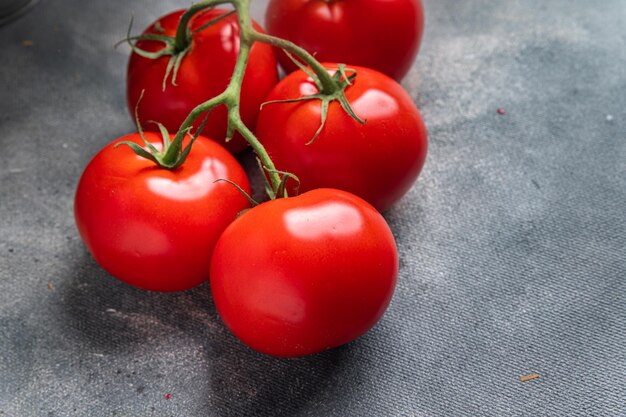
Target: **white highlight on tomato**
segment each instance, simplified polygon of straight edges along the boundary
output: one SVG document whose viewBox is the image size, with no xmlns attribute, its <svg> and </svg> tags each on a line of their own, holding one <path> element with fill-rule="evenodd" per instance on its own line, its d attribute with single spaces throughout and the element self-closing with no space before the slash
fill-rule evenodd
<svg viewBox="0 0 626 417">
<path fill-rule="evenodd" d="M 356 208 L 343 204 L 334 203 L 330 204 L 322 204 L 305 208 L 288 210 L 284 215 L 285 226 L 293 235 L 302 239 L 317 239 L 323 236 L 348 236 L 360 231 L 364 220 L 360 212 Z M 309 223 L 315 224 L 317 228 L 310 228 Z"/>
<path fill-rule="evenodd" d="M 367 90 L 366 92 L 356 99 L 351 102 L 352 107 L 357 115 L 364 114 L 368 115 L 369 120 L 373 118 L 373 114 L 378 119 L 384 119 L 389 118 L 397 114 L 398 110 L 398 105 L 395 99 L 385 92 L 384 91 L 372 88 Z"/>
<path fill-rule="evenodd" d="M 154 193 L 163 197 L 178 201 L 186 201 L 199 199 L 205 196 L 210 192 L 211 188 L 215 186 L 214 181 L 221 178 L 227 178 L 227 168 L 218 160 L 210 158 L 206 158 L 202 163 L 202 167 L 196 174 L 180 180 L 164 177 L 152 177 L 147 179 L 148 188 Z"/>
</svg>

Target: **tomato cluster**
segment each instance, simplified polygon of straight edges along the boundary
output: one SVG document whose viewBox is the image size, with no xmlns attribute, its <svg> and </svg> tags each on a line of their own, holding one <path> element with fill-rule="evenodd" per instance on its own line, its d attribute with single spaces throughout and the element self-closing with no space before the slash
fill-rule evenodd
<svg viewBox="0 0 626 417">
<path fill-rule="evenodd" d="M 350 342 L 374 326 L 389 305 L 398 275 L 398 253 L 391 230 L 380 213 L 403 197 L 417 178 L 426 158 L 427 132 L 413 100 L 397 81 L 408 71 L 420 45 L 424 14 L 419 0 L 271 0 L 267 11 L 268 35 L 248 15 L 249 0 L 229 0 L 235 11 L 215 9 L 208 0 L 162 17 L 129 42 L 132 48 L 127 77 L 128 104 L 140 131 L 118 139 L 101 150 L 88 165 L 79 182 L 75 199 L 75 218 L 80 235 L 96 261 L 113 276 L 132 285 L 152 291 L 181 291 L 209 281 L 217 310 L 227 326 L 243 342 L 257 351 L 278 356 L 299 356 L 315 353 Z M 259 204 L 251 198 L 247 175 L 233 154 L 243 150 L 247 141 L 257 154 L 270 200 Z M 293 73 L 278 81 L 276 49 L 282 66 Z M 393 29 L 382 30 L 388 20 L 394 20 Z M 327 62 L 320 64 L 305 48 Z"/>
</svg>

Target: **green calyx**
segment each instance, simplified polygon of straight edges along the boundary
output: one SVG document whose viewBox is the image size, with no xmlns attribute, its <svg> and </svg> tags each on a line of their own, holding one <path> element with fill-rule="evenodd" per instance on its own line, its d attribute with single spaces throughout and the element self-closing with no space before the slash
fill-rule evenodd
<svg viewBox="0 0 626 417">
<path fill-rule="evenodd" d="M 131 49 L 138 55 L 148 59 L 157 59 L 166 56 L 170 57 L 167 65 L 162 84 L 163 91 L 165 91 L 167 84 L 167 80 L 171 77 L 171 86 L 177 86 L 176 81 L 179 69 L 183 60 L 191 48 L 193 37 L 199 32 L 213 25 L 223 19 L 231 15 L 235 11 L 232 11 L 212 19 L 200 27 L 192 31 L 189 24 L 191 16 L 183 15 L 175 36 L 170 36 L 162 34 L 165 31 L 158 21 L 154 24 L 153 28 L 157 33 L 149 33 L 136 36 L 131 36 L 133 20 L 132 17 L 129 25 L 126 38 L 120 42 L 127 42 Z M 137 46 L 137 41 L 157 41 L 163 43 L 163 48 L 153 52 L 144 50 Z"/>
<path fill-rule="evenodd" d="M 321 100 L 321 122 L 319 127 L 312 138 L 305 144 L 309 145 L 312 144 L 322 131 L 325 125 L 327 119 L 330 102 L 337 101 L 345 112 L 358 123 L 364 124 L 367 122 L 357 116 L 351 106 L 345 94 L 346 88 L 352 85 L 357 75 L 356 71 L 350 68 L 346 68 L 345 64 L 338 64 L 338 68 L 330 78 L 333 83 L 326 82 L 324 84 L 316 74 L 293 57 L 290 53 L 285 51 L 288 57 L 313 80 L 319 92 L 315 94 L 310 95 L 293 99 L 274 100 L 263 103 L 261 107 L 268 104 L 296 102 L 310 100 Z"/>
<path fill-rule="evenodd" d="M 161 133 L 163 142 L 163 150 L 159 151 L 156 147 L 146 140 L 145 136 L 141 130 L 139 132 L 144 143 L 144 147 L 139 146 L 137 143 L 129 141 L 118 142 L 115 146 L 115 148 L 122 145 L 127 145 L 139 156 L 149 160 L 155 163 L 161 168 L 170 170 L 174 170 L 181 166 L 185 161 L 197 136 L 192 136 L 192 139 L 183 150 L 181 144 L 170 143 L 169 133 L 165 127 L 161 124 L 157 123 Z"/>
<path fill-rule="evenodd" d="M 266 167 L 261 160 L 257 157 L 257 163 L 261 171 L 270 175 L 277 175 L 280 180 L 278 186 L 274 187 L 272 183 L 268 180 L 267 176 L 263 175 L 264 180 L 265 190 L 270 199 L 283 198 L 288 197 L 287 186 L 288 181 L 291 180 L 296 183 L 295 190 L 295 195 L 299 195 L 300 181 L 299 179 L 295 174 Z"/>
<path fill-rule="evenodd" d="M 135 119 L 139 134 L 145 146 L 143 147 L 132 141 L 123 141 L 116 144 L 115 148 L 124 145 L 129 146 L 137 155 L 153 162 L 160 168 L 171 170 L 175 170 L 183 164 L 187 158 L 195 141 L 204 127 L 208 118 L 208 112 L 207 114 L 199 127 L 192 136 L 190 133 L 191 128 L 187 128 L 184 134 L 177 134 L 172 142 L 170 136 L 165 126 L 160 123 L 151 121 L 157 125 L 162 137 L 163 148 L 161 152 L 151 143 L 146 139 L 138 117 L 138 108 L 143 96 L 143 90 L 135 108 Z M 184 136 L 189 136 L 191 141 L 183 148 L 182 144 Z"/>
</svg>

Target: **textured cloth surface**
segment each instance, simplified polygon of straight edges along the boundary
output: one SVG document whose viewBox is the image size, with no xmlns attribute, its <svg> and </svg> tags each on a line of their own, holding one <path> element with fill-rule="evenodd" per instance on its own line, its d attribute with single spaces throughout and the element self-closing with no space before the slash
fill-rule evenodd
<svg viewBox="0 0 626 417">
<path fill-rule="evenodd" d="M 167 11 L 188 5 L 181 1 L 42 1 L 26 15 L 0 30 L 0 416 L 626 416 L 626 1 L 541 0 L 425 0 L 427 25 L 420 55 L 404 84 L 421 109 L 430 133 L 429 157 L 420 179 L 405 198 L 385 214 L 397 239 L 401 263 L 397 290 L 385 317 L 370 333 L 345 347 L 307 358 L 291 360 L 268 358 L 244 347 L 223 326 L 213 306 L 207 285 L 179 294 L 155 294 L 136 290 L 106 275 L 89 256 L 74 229 L 72 197 L 82 168 L 103 145 L 134 128 L 125 104 L 126 47 L 111 47 L 124 36 L 132 13 L 138 30 Z M 254 0 L 254 16 L 261 20 L 266 1 Z M 520 376 L 538 374 L 539 378 L 522 383 Z"/>
</svg>

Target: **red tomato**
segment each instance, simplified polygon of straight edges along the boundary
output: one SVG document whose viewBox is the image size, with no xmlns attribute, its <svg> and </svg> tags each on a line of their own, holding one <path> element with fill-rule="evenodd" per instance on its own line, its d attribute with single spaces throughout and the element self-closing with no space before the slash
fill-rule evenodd
<svg viewBox="0 0 626 417">
<path fill-rule="evenodd" d="M 157 291 L 177 291 L 192 288 L 208 279 L 211 255 L 219 235 L 241 210 L 250 207 L 246 199 L 230 183 L 213 181 L 219 178 L 230 179 L 249 192 L 249 184 L 244 171 L 235 158 L 216 142 L 200 137 L 195 143 L 185 163 L 174 171 L 159 168 L 152 162 L 138 156 L 127 146 L 113 147 L 120 141 L 128 140 L 144 145 L 136 132 L 121 138 L 101 150 L 88 165 L 79 182 L 75 200 L 75 216 L 79 232 L 88 249 L 99 264 L 113 276 L 127 283 L 145 289 Z M 160 134 L 145 132 L 146 139 L 158 149 L 162 149 Z"/>
<path fill-rule="evenodd" d="M 266 13 L 266 23 L 270 34 L 292 41 L 315 55 L 318 60 L 364 66 L 378 70 L 399 81 L 406 74 L 412 65 L 419 49 L 424 25 L 424 15 L 421 0 L 271 0 Z M 282 54 L 278 57 L 282 67 L 289 72 L 297 68 L 286 55 Z"/>
<path fill-rule="evenodd" d="M 345 190 L 362 197 L 381 211 L 385 210 L 405 194 L 417 178 L 424 163 L 427 149 L 427 132 L 419 112 L 412 99 L 397 82 L 377 71 L 360 67 L 352 67 L 358 72 L 353 85 L 346 88 L 345 94 L 357 116 L 367 121 L 363 125 L 350 117 L 336 100 L 330 104 L 325 125 L 318 137 L 309 144 L 320 124 L 321 105 L 320 100 L 309 100 L 292 103 L 275 103 L 264 106 L 259 116 L 256 131 L 257 136 L 266 148 L 278 169 L 296 174 L 301 182 L 301 191 L 327 187 Z M 278 100 L 301 97 L 317 93 L 317 87 L 304 71 L 299 70 L 284 78 L 272 91 L 266 100 Z"/>
<path fill-rule="evenodd" d="M 138 112 L 144 128 L 156 130 L 156 125 L 145 122 L 152 120 L 160 122 L 171 132 L 176 132 L 191 110 L 199 104 L 221 93 L 227 86 L 231 78 L 239 50 L 239 28 L 236 15 L 232 15 L 201 31 L 194 35 L 190 50 L 183 59 L 176 78 L 176 86 L 171 84 L 171 78 L 167 79 L 165 92 L 162 88 L 165 73 L 170 56 L 164 56 L 157 59 L 148 59 L 132 53 L 129 61 L 127 79 L 127 95 L 130 112 L 134 114 L 136 104 L 143 90 L 145 90 Z M 272 47 L 257 42 L 252 47 L 247 70 L 243 81 L 240 108 L 243 122 L 250 128 L 254 127 L 261 103 L 278 80 L 276 59 Z M 202 134 L 221 142 L 225 138 L 227 123 L 227 113 L 225 105 L 213 109 Z M 143 33 L 152 33 L 174 36 L 183 9 L 162 17 Z M 214 9 L 204 13 L 196 14 L 189 25 L 192 31 L 200 27 L 207 22 L 227 12 L 223 10 Z M 234 139 L 224 146 L 233 153 L 242 150 L 247 146 L 246 142 L 237 134 Z M 156 41 L 141 41 L 136 45 L 141 49 L 153 52 L 163 48 L 163 43 Z M 254 23 L 254 28 L 258 31 L 263 31 L 258 24 Z M 200 124 L 202 117 L 195 122 L 196 127 Z"/>
<path fill-rule="evenodd" d="M 276 356 L 300 356 L 315 353 L 347 343 L 365 333 L 379 320 L 389 304 L 395 286 L 398 269 L 398 256 L 393 236 L 383 217 L 365 201 L 347 192 L 329 189 L 318 189 L 295 197 L 269 201 L 250 210 L 237 219 L 224 231 L 215 248 L 211 266 L 211 288 L 217 310 L 226 324 L 241 341 L 257 351 Z"/>
</svg>

